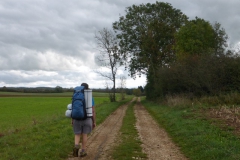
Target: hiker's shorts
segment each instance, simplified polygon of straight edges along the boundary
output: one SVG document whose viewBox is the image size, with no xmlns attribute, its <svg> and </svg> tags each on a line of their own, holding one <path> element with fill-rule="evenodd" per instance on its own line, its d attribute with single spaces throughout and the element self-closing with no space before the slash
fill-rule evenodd
<svg viewBox="0 0 240 160">
<path fill-rule="evenodd" d="M 92 118 L 88 118 L 85 120 L 73 120 L 73 128 L 74 134 L 83 134 L 81 133 L 85 134 L 89 134 L 92 130 Z"/>
</svg>

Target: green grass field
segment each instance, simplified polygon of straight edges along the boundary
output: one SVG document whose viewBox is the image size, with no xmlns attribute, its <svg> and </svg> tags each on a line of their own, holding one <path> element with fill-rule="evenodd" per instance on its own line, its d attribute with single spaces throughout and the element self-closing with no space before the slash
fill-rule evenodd
<svg viewBox="0 0 240 160">
<path fill-rule="evenodd" d="M 74 139 L 71 123 L 71 119 L 65 117 L 65 112 L 67 108 L 67 104 L 71 103 L 71 96 L 67 97 L 61 96 L 58 97 L 47 94 L 39 97 L 37 96 L 29 96 L 25 97 L 21 95 L 14 97 L 0 97 L 0 111 L 0 160 L 16 160 L 14 159 L 22 160 L 34 159 L 38 160 L 47 159 L 66 159 L 69 153 L 71 153 Z M 106 94 L 96 93 L 98 94 L 93 94 L 95 101 L 97 117 L 97 124 L 103 122 L 106 117 L 122 104 L 130 100 L 128 99 L 120 102 L 110 103 Z"/>
<path fill-rule="evenodd" d="M 0 92 L 0 97 L 10 96 L 9 97 L 13 96 L 11 97 L 15 96 L 13 97 L 17 96 L 24 97 L 24 96 L 31 97 L 71 97 L 73 93 L 71 92 L 55 93 L 30 93 L 14 92 Z M 108 93 L 93 92 L 93 96 L 96 97 L 107 97 L 108 95 Z"/>
<path fill-rule="evenodd" d="M 0 98 L 0 105 L 1 103 L 0 110 L 1 110 L 0 123 L 1 133 L 5 134 L 9 134 L 13 132 L 15 132 L 15 130 L 22 130 L 36 124 L 39 124 L 47 122 L 58 117 L 64 116 L 64 113 L 66 109 L 67 104 L 70 102 L 70 98 L 44 97 L 8 97 L 6 98 Z"/>
<path fill-rule="evenodd" d="M 0 160 L 27 160 L 34 159 L 38 160 L 47 159 L 53 160 L 58 159 L 66 159 L 71 152 L 73 144 L 73 133 L 70 119 L 65 117 L 65 111 L 67 108 L 67 104 L 71 103 L 71 94 L 68 96 L 54 96 L 47 94 L 48 95 L 32 96 L 0 97 Z M 183 153 L 191 160 L 199 160 L 203 159 L 210 160 L 214 159 L 219 160 L 236 160 L 240 159 L 240 137 L 233 134 L 232 130 L 224 129 L 216 125 L 210 120 L 201 116 L 197 106 L 192 107 L 186 106 L 168 106 L 154 103 L 147 101 L 143 98 L 142 103 L 156 120 L 161 127 L 165 128 L 168 133 L 173 140 L 180 148 Z M 130 151 L 127 158 L 136 157 L 135 153 L 131 152 L 131 148 L 138 147 L 140 143 L 135 137 L 137 132 L 134 127 L 135 120 L 132 105 L 127 110 L 121 132 L 127 134 L 122 134 L 120 142 L 123 142 L 115 150 L 114 155 L 119 155 L 119 157 L 126 155 L 126 150 Z M 97 124 L 102 123 L 106 117 L 123 104 L 133 98 L 129 97 L 125 101 L 121 101 L 113 103 L 109 102 L 107 94 L 94 93 L 95 104 L 97 116 Z M 145 158 L 138 148 L 138 154 Z"/>
</svg>

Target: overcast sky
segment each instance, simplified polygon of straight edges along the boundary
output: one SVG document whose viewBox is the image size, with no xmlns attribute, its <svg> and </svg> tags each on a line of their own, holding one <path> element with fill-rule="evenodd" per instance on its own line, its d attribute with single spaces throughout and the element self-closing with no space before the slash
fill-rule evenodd
<svg viewBox="0 0 240 160">
<path fill-rule="evenodd" d="M 6 86 L 9 87 L 33 87 L 44 86 L 53 87 L 60 86 L 65 88 L 74 87 L 83 82 L 88 82 L 91 88 L 104 88 L 106 80 L 102 77 L 96 74 L 93 70 L 99 68 L 94 59 L 95 55 L 99 52 L 96 49 L 96 42 L 94 38 L 95 33 L 104 28 L 111 28 L 113 22 L 118 21 L 120 15 L 125 15 L 125 8 L 135 4 L 155 3 L 155 0 L 90 0 L 86 1 L 78 0 L 0 0 L 0 87 Z M 240 0 L 166 0 L 165 2 L 171 3 L 174 8 L 179 9 L 191 19 L 198 17 L 202 18 L 212 23 L 219 22 L 226 31 L 229 37 L 229 44 L 234 45 L 240 41 Z M 127 77 L 127 88 L 135 88 L 146 84 L 145 75 L 140 78 L 134 79 Z M 118 70 L 118 78 L 123 75 L 127 76 L 127 72 L 123 70 Z M 119 78 L 116 85 L 119 86 Z"/>
</svg>

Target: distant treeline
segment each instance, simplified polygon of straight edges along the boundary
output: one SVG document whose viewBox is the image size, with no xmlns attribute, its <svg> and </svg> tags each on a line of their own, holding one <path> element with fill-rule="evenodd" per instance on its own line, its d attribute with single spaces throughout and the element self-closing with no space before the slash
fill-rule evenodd
<svg viewBox="0 0 240 160">
<path fill-rule="evenodd" d="M 74 88 L 62 88 L 61 86 L 51 87 L 37 87 L 33 88 L 23 87 L 9 87 L 3 86 L 5 87 L 1 87 L 0 90 L 2 92 L 13 92 L 30 93 L 58 93 L 69 92 L 73 92 L 74 90 Z M 134 94 L 135 89 L 136 90 L 139 90 L 142 94 L 144 91 L 142 86 L 139 86 L 138 89 L 128 88 L 123 89 L 126 94 L 130 95 Z M 108 89 L 104 89 L 101 88 L 97 89 L 92 89 L 94 93 L 95 92 L 108 93 L 109 91 Z M 122 92 L 122 89 L 117 88 L 116 90 L 118 94 L 119 93 Z"/>
<path fill-rule="evenodd" d="M 72 90 L 67 88 L 63 88 L 59 86 L 58 86 L 54 88 L 50 87 L 36 87 L 32 88 L 24 87 L 9 87 L 3 86 L 5 87 L 0 88 L 0 91 L 3 92 L 14 92 L 29 93 L 61 93 L 70 91 Z"/>
</svg>

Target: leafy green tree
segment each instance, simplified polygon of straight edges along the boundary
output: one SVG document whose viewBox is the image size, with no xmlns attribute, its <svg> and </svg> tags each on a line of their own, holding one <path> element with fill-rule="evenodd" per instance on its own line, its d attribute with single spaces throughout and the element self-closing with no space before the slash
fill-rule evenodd
<svg viewBox="0 0 240 160">
<path fill-rule="evenodd" d="M 227 43 L 228 37 L 228 35 L 226 33 L 224 28 L 221 28 L 221 24 L 216 22 L 215 22 L 213 26 L 215 37 L 215 42 L 214 40 L 215 46 L 215 54 L 218 55 L 223 54 L 226 49 L 226 47 L 228 47 Z"/>
<path fill-rule="evenodd" d="M 188 17 L 179 10 L 172 7 L 171 4 L 162 2 L 157 2 L 153 4 L 148 3 L 139 5 L 140 6 L 134 5 L 126 9 L 126 16 L 121 16 L 117 22 L 113 23 L 113 27 L 116 33 L 117 33 L 117 37 L 120 41 L 119 45 L 121 50 L 120 55 L 121 53 L 122 58 L 128 69 L 131 76 L 134 77 L 137 75 L 146 74 L 147 76 L 146 95 L 148 99 L 159 96 L 155 92 L 157 89 L 158 84 L 159 86 L 158 80 L 159 78 L 157 73 L 160 68 L 167 65 L 175 59 L 175 54 L 173 49 L 174 41 L 174 35 L 179 28 L 187 21 Z"/>
<path fill-rule="evenodd" d="M 133 93 L 133 89 L 130 89 L 126 88 L 126 94 L 128 95 L 132 95 Z"/>
<path fill-rule="evenodd" d="M 134 95 L 138 97 L 141 95 L 141 90 L 139 89 L 134 89 L 133 92 Z"/>
<path fill-rule="evenodd" d="M 138 86 L 138 90 L 139 88 L 142 94 L 144 91 L 144 90 L 142 86 Z"/>
<path fill-rule="evenodd" d="M 175 34 L 176 44 L 174 48 L 176 49 L 176 55 L 180 58 L 191 55 L 207 55 L 223 53 L 227 38 L 226 34 L 224 30 L 220 28 L 220 24 L 219 23 L 215 23 L 214 27 L 207 21 L 203 19 L 196 17 L 197 18 L 186 23 L 186 25 L 182 26 L 179 31 Z"/>
<path fill-rule="evenodd" d="M 127 7 L 125 16 L 121 16 L 117 22 L 113 23 L 113 27 L 117 34 L 117 37 L 120 39 L 121 55 L 125 61 L 124 62 L 129 64 L 128 67 L 131 76 L 134 77 L 137 75 L 141 75 L 142 73 L 149 74 L 152 69 L 151 74 L 155 74 L 156 70 L 172 61 L 176 57 L 172 48 L 174 41 L 174 35 L 177 30 L 187 21 L 187 16 L 185 15 L 179 10 L 172 7 L 171 4 L 162 2 L 157 2 L 154 4 L 142 4 L 138 6 L 134 5 L 130 7 Z"/>
<path fill-rule="evenodd" d="M 55 88 L 55 92 L 58 93 L 62 93 L 63 92 L 63 88 L 59 86 L 56 86 Z"/>
<path fill-rule="evenodd" d="M 5 85 L 3 88 L 2 86 L 2 91 L 6 91 L 7 89 L 7 87 Z"/>
</svg>

